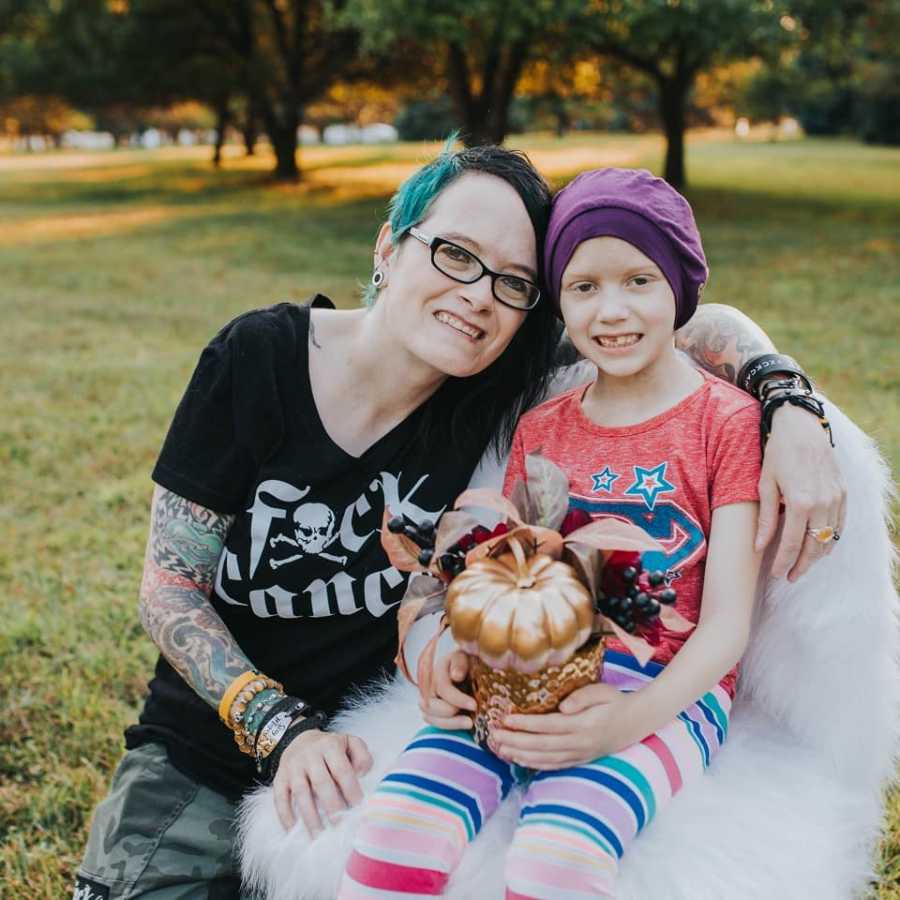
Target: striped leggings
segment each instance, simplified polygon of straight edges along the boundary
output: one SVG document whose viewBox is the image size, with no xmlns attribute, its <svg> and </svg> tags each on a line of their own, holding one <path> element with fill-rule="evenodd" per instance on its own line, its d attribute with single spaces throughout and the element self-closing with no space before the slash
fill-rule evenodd
<svg viewBox="0 0 900 900">
<path fill-rule="evenodd" d="M 507 763 L 475 743 L 470 732 L 426 728 L 418 733 L 368 800 L 341 885 L 339 900 L 358 900 L 396 896 L 425 897 L 442 894 L 467 845 L 517 782 L 525 789 L 519 820 L 506 860 L 506 900 L 544 899 L 561 900 L 614 896 L 617 866 L 626 846 L 685 783 L 700 776 L 727 735 L 731 697 L 718 685 L 658 732 L 620 752 L 563 770 L 534 772 Z M 630 655 L 609 652 L 604 659 L 602 681 L 626 691 L 639 689 L 663 669 L 653 662 L 642 670 Z"/>
</svg>

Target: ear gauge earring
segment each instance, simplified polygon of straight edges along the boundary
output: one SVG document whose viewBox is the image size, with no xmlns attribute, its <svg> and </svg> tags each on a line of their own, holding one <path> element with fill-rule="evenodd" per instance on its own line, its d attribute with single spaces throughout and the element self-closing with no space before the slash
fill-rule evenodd
<svg viewBox="0 0 900 900">
<path fill-rule="evenodd" d="M 376 269 L 373 274 L 371 280 L 372 284 L 376 289 L 380 288 L 383 284 L 385 280 L 384 273 L 380 269 Z"/>
</svg>

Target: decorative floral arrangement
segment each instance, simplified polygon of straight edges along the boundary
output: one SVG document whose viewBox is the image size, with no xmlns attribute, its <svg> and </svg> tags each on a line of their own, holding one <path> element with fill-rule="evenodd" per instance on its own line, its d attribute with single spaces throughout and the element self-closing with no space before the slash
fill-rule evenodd
<svg viewBox="0 0 900 900">
<path fill-rule="evenodd" d="M 560 468 L 536 453 L 526 457 L 527 482 L 518 480 L 509 499 L 490 489 L 466 490 L 437 522 L 416 522 L 385 509 L 381 541 L 391 563 L 399 570 L 414 573 L 398 612 L 399 636 L 398 666 L 426 697 L 431 694 L 434 659 L 441 633 L 449 626 L 458 645 L 470 656 L 470 678 L 478 706 L 475 718 L 476 737 L 490 743 L 490 728 L 509 712 L 550 712 L 573 689 L 598 680 L 606 637 L 614 634 L 643 665 L 651 658 L 664 630 L 684 631 L 694 627 L 674 610 L 676 594 L 660 572 L 644 572 L 640 552 L 664 548 L 641 528 L 613 516 L 593 518 L 582 508 L 569 505 L 568 479 Z M 417 618 L 442 610 L 441 626 L 420 655 L 416 680 L 408 669 L 403 646 L 407 633 Z M 501 523 L 488 530 L 463 508 L 486 508 L 502 515 Z"/>
</svg>

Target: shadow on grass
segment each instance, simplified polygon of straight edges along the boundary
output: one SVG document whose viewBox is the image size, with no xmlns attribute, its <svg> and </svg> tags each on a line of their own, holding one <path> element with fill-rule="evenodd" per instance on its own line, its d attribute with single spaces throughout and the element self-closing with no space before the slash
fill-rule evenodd
<svg viewBox="0 0 900 900">
<path fill-rule="evenodd" d="M 123 205 L 144 203 L 186 205 L 209 202 L 245 193 L 258 193 L 281 185 L 269 173 L 255 170 L 216 170 L 198 165 L 156 163 L 152 172 L 148 174 L 116 176 L 105 182 L 92 179 L 50 178 L 41 181 L 3 184 L 4 203 L 50 210 L 64 211 L 67 206 L 78 207 L 91 204 L 112 205 Z"/>
</svg>

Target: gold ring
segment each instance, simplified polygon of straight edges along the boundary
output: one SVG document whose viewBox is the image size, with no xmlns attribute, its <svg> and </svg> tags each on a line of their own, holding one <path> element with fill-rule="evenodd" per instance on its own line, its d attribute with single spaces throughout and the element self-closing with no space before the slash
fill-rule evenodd
<svg viewBox="0 0 900 900">
<path fill-rule="evenodd" d="M 824 526 L 820 528 L 807 528 L 807 534 L 815 539 L 818 543 L 825 544 L 833 540 L 838 540 L 839 536 L 837 530 L 830 526 Z"/>
</svg>

